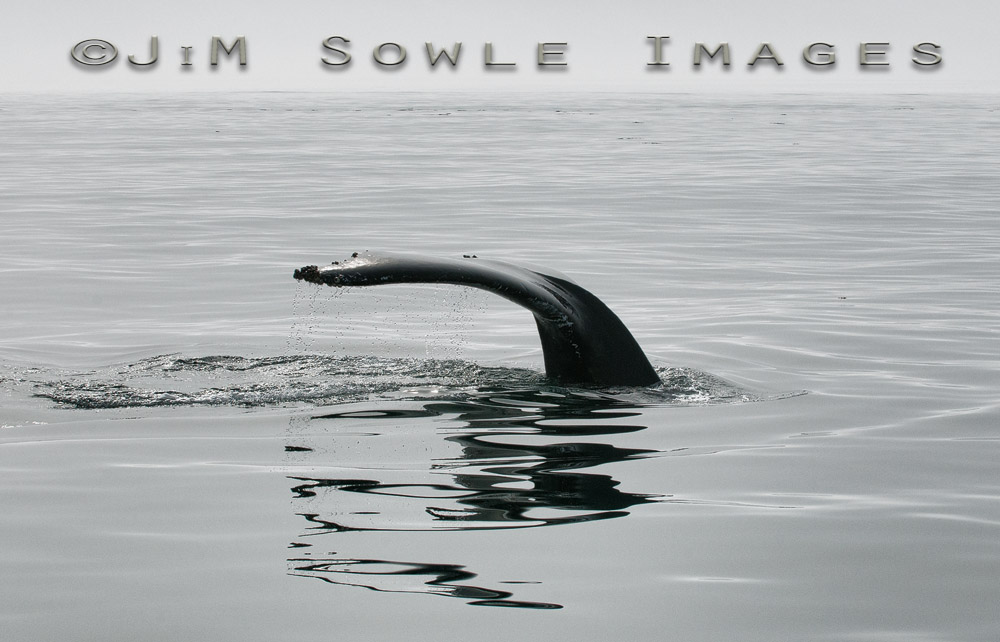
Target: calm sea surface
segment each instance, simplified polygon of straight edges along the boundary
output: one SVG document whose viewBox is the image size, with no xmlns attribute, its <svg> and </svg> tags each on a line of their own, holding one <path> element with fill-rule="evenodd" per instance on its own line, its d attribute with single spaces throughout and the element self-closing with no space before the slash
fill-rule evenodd
<svg viewBox="0 0 1000 642">
<path fill-rule="evenodd" d="M 983 641 L 1000 639 L 1000 102 L 996 97 L 796 97 L 207 94 L 150 96 L 1 96 L 0 111 L 0 626 L 3 640 L 731 640 Z M 545 379 L 531 314 L 486 292 L 444 286 L 393 286 L 346 292 L 294 282 L 295 267 L 341 259 L 363 250 L 490 258 L 556 268 L 602 298 L 628 325 L 665 380 L 656 390 L 562 388 Z"/>
</svg>

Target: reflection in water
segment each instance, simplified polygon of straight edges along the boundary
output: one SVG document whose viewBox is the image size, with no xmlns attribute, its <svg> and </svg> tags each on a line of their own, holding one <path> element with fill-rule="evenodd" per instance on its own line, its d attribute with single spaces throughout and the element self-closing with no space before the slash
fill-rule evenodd
<svg viewBox="0 0 1000 642">
<path fill-rule="evenodd" d="M 645 426 L 609 422 L 639 415 L 633 403 L 598 394 L 531 389 L 480 392 L 462 400 L 425 402 L 417 409 L 343 412 L 314 416 L 310 423 L 347 420 L 354 429 L 367 419 L 399 421 L 446 417 L 443 441 L 460 447 L 459 456 L 430 459 L 422 470 L 379 470 L 380 476 L 290 476 L 295 501 L 307 509 L 298 513 L 310 524 L 302 537 L 344 532 L 465 530 L 519 528 L 578 523 L 626 516 L 630 506 L 656 501 L 656 496 L 621 491 L 617 479 L 585 469 L 652 455 L 657 451 L 623 448 L 591 440 L 596 437 L 641 431 Z M 510 592 L 465 584 L 476 575 L 458 564 L 434 564 L 366 559 L 318 558 L 308 557 L 289 559 L 290 574 L 318 578 L 331 583 L 363 586 L 379 591 L 420 592 L 462 598 L 481 605 L 553 608 L 559 605 L 512 601 Z M 301 444 L 287 447 L 288 452 L 308 458 L 311 449 Z"/>
<path fill-rule="evenodd" d="M 467 571 L 463 566 L 451 564 L 426 564 L 365 559 L 319 558 L 294 558 L 289 560 L 290 575 L 314 577 L 333 584 L 358 586 L 381 592 L 423 593 L 463 599 L 474 605 L 546 609 L 560 609 L 562 605 L 545 603 L 510 600 L 511 592 L 485 588 L 464 583 L 476 577 L 475 573 Z"/>
</svg>

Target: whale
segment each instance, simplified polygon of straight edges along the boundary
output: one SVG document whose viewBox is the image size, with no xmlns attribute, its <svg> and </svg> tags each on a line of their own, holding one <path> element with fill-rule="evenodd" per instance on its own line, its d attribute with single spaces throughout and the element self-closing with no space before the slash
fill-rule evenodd
<svg viewBox="0 0 1000 642">
<path fill-rule="evenodd" d="M 363 287 L 393 284 L 449 284 L 476 288 L 496 294 L 529 310 L 534 317 L 542 348 L 546 376 L 561 384 L 637 387 L 661 384 L 658 374 L 625 324 L 596 296 L 567 277 L 546 268 L 524 267 L 497 260 L 480 259 L 475 255 L 465 255 L 461 258 L 433 258 L 417 255 L 356 252 L 349 258 L 323 266 L 311 265 L 293 270 L 295 280 L 336 287 Z"/>
</svg>

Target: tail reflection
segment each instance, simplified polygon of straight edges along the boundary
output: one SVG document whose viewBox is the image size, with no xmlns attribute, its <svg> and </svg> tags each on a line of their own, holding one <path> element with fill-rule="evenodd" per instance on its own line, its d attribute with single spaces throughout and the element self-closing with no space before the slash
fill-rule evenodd
<svg viewBox="0 0 1000 642">
<path fill-rule="evenodd" d="M 290 476 L 295 501 L 307 509 L 298 513 L 310 523 L 303 537 L 334 533 L 373 531 L 452 531 L 535 527 L 586 522 L 627 516 L 629 507 L 655 501 L 657 496 L 624 492 L 610 475 L 586 471 L 597 466 L 648 456 L 657 451 L 619 447 L 592 440 L 596 437 L 642 431 L 645 426 L 609 422 L 640 415 L 635 406 L 603 395 L 565 392 L 534 390 L 480 392 L 464 400 L 427 402 L 417 409 L 340 412 L 313 417 L 311 422 L 346 421 L 353 430 L 368 420 L 446 419 L 437 433 L 446 433 L 443 441 L 460 446 L 459 456 L 431 458 L 421 470 L 387 469 L 380 479 L 358 476 Z M 296 559 L 290 560 L 293 575 L 316 577 L 332 583 L 365 586 L 377 591 L 400 590 L 458 597 L 483 605 L 553 608 L 559 605 L 526 603 L 509 600 L 510 592 L 465 585 L 466 580 L 476 576 L 462 566 L 362 559 Z M 434 579 L 402 589 L 385 587 L 428 575 Z M 310 448 L 298 445 L 286 449 L 309 460 Z"/>
<path fill-rule="evenodd" d="M 295 558 L 289 560 L 292 575 L 317 578 L 333 584 L 357 586 L 380 592 L 413 593 L 424 593 L 468 600 L 473 605 L 544 609 L 560 609 L 561 605 L 556 604 L 510 600 L 512 592 L 484 588 L 464 583 L 476 577 L 475 573 L 470 572 L 460 565 L 446 564 L 425 564 L 366 559 L 314 558 Z"/>
</svg>

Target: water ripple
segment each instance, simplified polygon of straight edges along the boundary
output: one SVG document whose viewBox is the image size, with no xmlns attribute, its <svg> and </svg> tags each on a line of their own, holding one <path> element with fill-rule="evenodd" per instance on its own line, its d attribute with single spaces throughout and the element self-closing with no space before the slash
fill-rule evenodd
<svg viewBox="0 0 1000 642">
<path fill-rule="evenodd" d="M 566 388 L 555 384 L 536 371 L 520 368 L 482 366 L 468 361 L 378 357 L 370 356 L 344 357 L 313 355 L 276 356 L 255 358 L 220 355 L 200 357 L 162 355 L 131 363 L 72 373 L 52 373 L 51 378 L 38 379 L 38 368 L 29 378 L 35 385 L 35 396 L 80 409 L 181 406 L 266 406 L 301 403 L 330 405 L 378 397 L 399 400 L 466 398 L 469 394 L 494 389 L 500 391 L 524 389 L 551 390 L 557 397 L 567 392 L 617 398 L 638 405 L 697 405 L 754 401 L 762 398 L 709 374 L 685 368 L 660 368 L 662 385 L 648 388 Z"/>
</svg>

